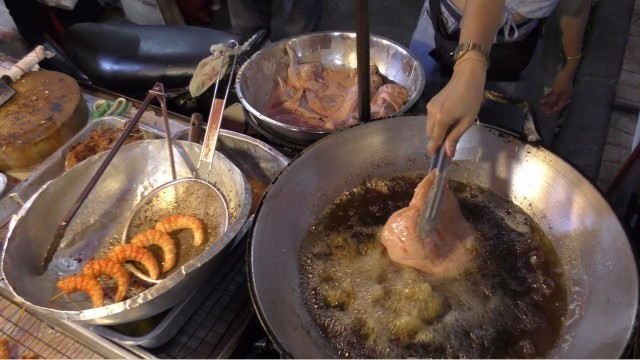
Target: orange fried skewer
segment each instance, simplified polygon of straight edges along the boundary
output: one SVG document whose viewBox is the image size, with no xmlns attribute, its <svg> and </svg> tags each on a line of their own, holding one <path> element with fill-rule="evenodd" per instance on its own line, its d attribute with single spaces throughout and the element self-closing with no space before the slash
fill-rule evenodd
<svg viewBox="0 0 640 360">
<path fill-rule="evenodd" d="M 157 245 L 162 249 L 164 261 L 162 272 L 166 272 L 170 270 L 175 266 L 177 250 L 176 247 L 175 242 L 166 232 L 155 229 L 149 229 L 137 235 L 131 240 L 131 244 L 134 245 L 145 247 L 152 245 Z"/>
<path fill-rule="evenodd" d="M 5 338 L 0 338 L 0 359 L 10 359 L 10 346 L 8 340 Z"/>
<path fill-rule="evenodd" d="M 144 248 L 136 245 L 128 244 L 124 245 L 121 245 L 114 248 L 107 254 L 107 258 L 111 259 L 120 263 L 124 263 L 129 260 L 131 261 L 135 261 L 143 265 L 152 279 L 157 279 L 159 275 L 160 271 L 157 261 L 151 252 Z"/>
<path fill-rule="evenodd" d="M 125 297 L 129 288 L 130 276 L 128 272 L 122 264 L 111 259 L 95 259 L 86 264 L 83 270 L 84 274 L 97 278 L 103 275 L 111 277 L 117 282 L 117 291 L 114 297 L 114 302 L 121 302 Z"/>
<path fill-rule="evenodd" d="M 190 229 L 193 233 L 194 241 L 193 243 L 196 247 L 201 245 L 204 241 L 204 227 L 200 219 L 194 216 L 188 215 L 171 215 L 157 222 L 155 228 L 164 232 L 167 233 L 182 229 Z"/>
<path fill-rule="evenodd" d="M 101 307 L 104 303 L 104 293 L 98 281 L 91 276 L 84 274 L 77 275 L 73 275 L 62 279 L 57 282 L 57 287 L 65 294 L 70 294 L 74 292 L 82 291 L 88 294 L 92 301 L 94 307 Z"/>
</svg>

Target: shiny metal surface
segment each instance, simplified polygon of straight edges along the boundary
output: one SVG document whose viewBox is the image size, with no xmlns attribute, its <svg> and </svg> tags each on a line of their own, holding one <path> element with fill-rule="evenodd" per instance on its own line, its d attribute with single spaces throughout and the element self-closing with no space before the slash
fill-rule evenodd
<svg viewBox="0 0 640 360">
<path fill-rule="evenodd" d="M 451 162 L 451 157 L 447 154 L 443 143 L 436 151 L 436 153 L 432 156 L 431 163 L 428 169 L 427 174 L 435 171 L 436 178 L 433 186 L 425 198 L 423 207 L 419 215 L 418 228 L 418 233 L 421 238 L 425 239 L 435 230 L 439 220 L 441 211 L 443 192 L 448 179 L 448 167 Z"/>
<path fill-rule="evenodd" d="M 26 180 L 22 182 L 10 191 L 0 196 L 0 226 L 8 222 L 12 214 L 16 213 L 30 197 L 49 181 L 56 178 L 64 173 L 66 157 L 69 147 L 87 139 L 93 130 L 103 127 L 122 127 L 128 119 L 117 116 L 109 116 L 91 121 L 82 130 L 69 140 L 66 144 L 56 151 L 33 171 Z M 140 129 L 146 139 L 156 139 L 164 137 L 163 125 L 160 123 L 153 123 L 145 122 L 146 119 L 141 119 L 139 126 Z M 173 140 L 177 139 L 186 140 L 186 135 L 189 129 L 184 125 L 177 121 L 170 119 L 169 122 Z"/>
<path fill-rule="evenodd" d="M 278 76 L 285 77 L 289 61 L 285 47 L 287 43 L 296 53 L 301 62 L 319 62 L 329 69 L 354 69 L 357 61 L 355 33 L 341 32 L 321 32 L 307 34 L 282 40 L 265 47 L 249 59 L 239 70 L 236 80 L 236 92 L 242 104 L 263 128 L 281 139 L 300 145 L 307 145 L 334 131 L 323 129 L 300 127 L 283 124 L 260 113 L 268 96 L 276 84 Z M 370 39 L 370 61 L 378 67 L 380 72 L 389 79 L 407 88 L 410 95 L 408 103 L 392 115 L 399 115 L 408 110 L 417 100 L 422 92 L 425 82 L 424 70 L 416 58 L 400 45 L 390 40 L 372 35 Z"/>
<path fill-rule="evenodd" d="M 219 150 L 239 168 L 246 176 L 267 184 L 273 181 L 290 160 L 272 147 L 257 139 L 243 134 L 229 131 L 224 129 L 220 131 Z M 202 286 L 190 295 L 188 299 L 172 308 L 159 324 L 146 334 L 139 336 L 127 336 L 107 327 L 91 325 L 87 326 L 93 331 L 120 344 L 135 353 L 139 351 L 141 346 L 148 348 L 155 348 L 170 340 L 180 329 L 201 303 L 204 296 L 210 292 L 210 287 Z M 252 222 L 253 214 L 249 219 L 234 241 L 239 241 L 246 233 Z M 226 268 L 222 265 L 217 271 L 222 271 Z M 241 242 L 240 246 L 245 246 Z"/>
<path fill-rule="evenodd" d="M 5 174 L 1 173 L 0 174 L 0 194 L 1 196 L 7 185 L 7 178 Z"/>
<path fill-rule="evenodd" d="M 163 311 L 183 300 L 208 277 L 208 273 L 226 252 L 227 246 L 246 222 L 251 202 L 251 191 L 245 177 L 236 166 L 219 153 L 214 158 L 215 175 L 212 182 L 225 198 L 229 211 L 229 226 L 222 236 L 192 260 L 182 266 L 163 281 L 122 302 L 101 307 L 92 309 L 83 294 L 72 294 L 66 299 L 49 302 L 49 298 L 58 293 L 55 284 L 58 278 L 80 272 L 82 266 L 93 257 L 102 257 L 112 247 L 120 243 L 126 220 L 136 203 L 150 191 L 171 179 L 166 162 L 166 152 L 164 140 L 146 140 L 123 146 L 74 221 L 70 225 L 63 241 L 47 272 L 42 276 L 37 276 L 38 258 L 42 258 L 50 235 L 57 225 L 64 208 L 68 206 L 98 166 L 105 153 L 89 158 L 43 187 L 30 199 L 12 220 L 2 256 L 2 274 L 15 296 L 37 310 L 61 319 L 97 324 L 115 324 L 145 318 Z M 178 177 L 190 176 L 201 145 L 179 141 L 173 146 Z"/>
<path fill-rule="evenodd" d="M 175 267 L 167 272 L 163 272 L 157 279 L 153 279 L 133 265 L 129 264 L 125 265 L 134 275 L 150 283 L 160 283 L 174 272 L 178 271 L 210 245 L 216 241 L 227 229 L 229 216 L 225 198 L 218 189 L 205 180 L 188 177 L 165 183 L 154 189 L 137 204 L 126 223 L 122 239 L 123 244 L 131 242 L 134 237 L 146 230 L 155 228 L 155 224 L 166 217 L 177 214 L 193 215 L 202 221 L 205 231 L 205 239 L 203 244 L 197 247 L 193 245 L 193 235 L 188 231 L 182 231 L 171 235 L 176 241 L 177 250 Z"/>
<path fill-rule="evenodd" d="M 449 170 L 452 179 L 485 187 L 517 204 L 534 219 L 549 236 L 559 256 L 566 276 L 569 308 L 557 346 L 550 351 L 547 357 L 580 358 L 614 358 L 620 356 L 633 329 L 638 303 L 638 278 L 635 260 L 623 228 L 610 207 L 595 187 L 567 163 L 543 148 L 524 144 L 514 138 L 480 126 L 474 126 L 462 137 Z M 249 278 L 252 297 L 260 319 L 277 346 L 288 355 L 298 358 L 331 357 L 337 356 L 312 320 L 303 303 L 299 288 L 300 274 L 297 261 L 298 245 L 321 212 L 344 191 L 361 184 L 362 180 L 424 170 L 428 165 L 425 156 L 424 116 L 383 120 L 355 127 L 318 141 L 287 166 L 265 196 L 256 218 L 249 250 Z"/>
<path fill-rule="evenodd" d="M 103 161 L 77 198 L 65 212 L 65 216 L 62 218 L 45 255 L 42 266 L 42 273 L 46 272 L 50 263 L 60 244 L 65 234 L 67 228 L 99 180 L 110 163 L 129 136 L 134 128 L 139 122 L 145 111 L 153 100 L 157 100 L 161 105 L 163 121 L 165 128 L 165 133 L 170 134 L 171 132 L 167 114 L 166 99 L 163 84 L 159 82 L 154 85 L 133 117 L 127 122 L 118 138 L 112 145 Z M 170 136 L 166 136 L 167 150 L 172 179 L 176 180 L 176 173 Z"/>
</svg>

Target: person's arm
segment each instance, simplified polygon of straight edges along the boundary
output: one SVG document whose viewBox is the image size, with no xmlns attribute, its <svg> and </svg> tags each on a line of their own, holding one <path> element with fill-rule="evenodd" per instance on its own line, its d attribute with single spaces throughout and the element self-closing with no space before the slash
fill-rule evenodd
<svg viewBox="0 0 640 360">
<path fill-rule="evenodd" d="M 482 60 L 482 55 L 476 51 L 471 51 L 462 57 L 463 61 L 459 60 L 454 69 L 453 75 L 448 83 L 427 105 L 427 126 L 426 130 L 429 140 L 427 151 L 433 153 L 443 141 L 447 131 L 451 127 L 451 131 L 446 140 L 444 145 L 448 155 L 453 156 L 458 140 L 473 124 L 482 103 L 487 69 L 487 63 Z M 477 43 L 484 46 L 486 50 L 490 49 L 501 21 L 504 7 L 504 0 L 467 0 L 464 9 L 459 43 Z"/>
<path fill-rule="evenodd" d="M 557 74 L 552 83 L 551 90 L 544 97 L 541 102 L 541 107 L 542 111 L 548 114 L 559 112 L 568 104 L 572 94 L 574 77 L 577 70 L 582 53 L 582 45 L 584 33 L 591 6 L 591 0 L 562 0 L 561 6 L 562 16 L 560 22 L 561 38 L 565 61 L 563 68 Z"/>
</svg>

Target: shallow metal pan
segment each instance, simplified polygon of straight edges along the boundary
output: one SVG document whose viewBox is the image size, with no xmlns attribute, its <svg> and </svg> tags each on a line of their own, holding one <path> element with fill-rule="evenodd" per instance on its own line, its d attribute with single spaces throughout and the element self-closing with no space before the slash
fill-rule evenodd
<svg viewBox="0 0 640 360">
<path fill-rule="evenodd" d="M 44 276 L 37 276 L 37 264 L 41 259 L 62 214 L 98 166 L 106 153 L 99 154 L 80 163 L 57 179 L 48 183 L 34 195 L 11 221 L 9 233 L 3 249 L 2 272 L 13 293 L 27 304 L 62 319 L 97 324 L 116 324 L 148 317 L 163 311 L 183 300 L 207 278 L 208 274 L 227 250 L 227 246 L 241 229 L 247 218 L 251 202 L 251 193 L 248 183 L 238 168 L 221 154 L 217 153 L 214 160 L 215 177 L 212 182 L 221 191 L 227 202 L 230 217 L 228 230 L 202 253 L 158 284 L 122 302 L 91 309 L 81 295 L 73 301 L 48 302 L 49 298 L 57 293 L 55 285 L 57 279 L 80 271 L 82 265 L 92 257 L 104 255 L 107 249 L 119 243 L 125 221 L 133 207 L 145 193 L 170 179 L 169 169 L 166 163 L 166 144 L 161 140 L 146 140 L 127 145 L 122 148 L 74 221 L 68 229 L 67 236 Z M 179 140 L 173 148 L 180 178 L 189 175 L 199 154 L 200 145 Z"/>
</svg>

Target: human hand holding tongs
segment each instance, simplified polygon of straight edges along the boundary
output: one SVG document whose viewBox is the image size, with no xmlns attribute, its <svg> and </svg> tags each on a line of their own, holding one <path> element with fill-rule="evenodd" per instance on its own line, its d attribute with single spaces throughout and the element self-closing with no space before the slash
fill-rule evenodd
<svg viewBox="0 0 640 360">
<path fill-rule="evenodd" d="M 434 184 L 425 199 L 424 205 L 419 216 L 418 227 L 418 233 L 421 239 L 427 238 L 435 230 L 438 223 L 441 212 L 444 188 L 447 179 L 448 171 L 448 167 L 451 161 L 451 157 L 447 153 L 445 149 L 443 140 L 442 144 L 438 147 L 432 158 L 427 175 L 436 170 L 436 178 Z"/>
</svg>

